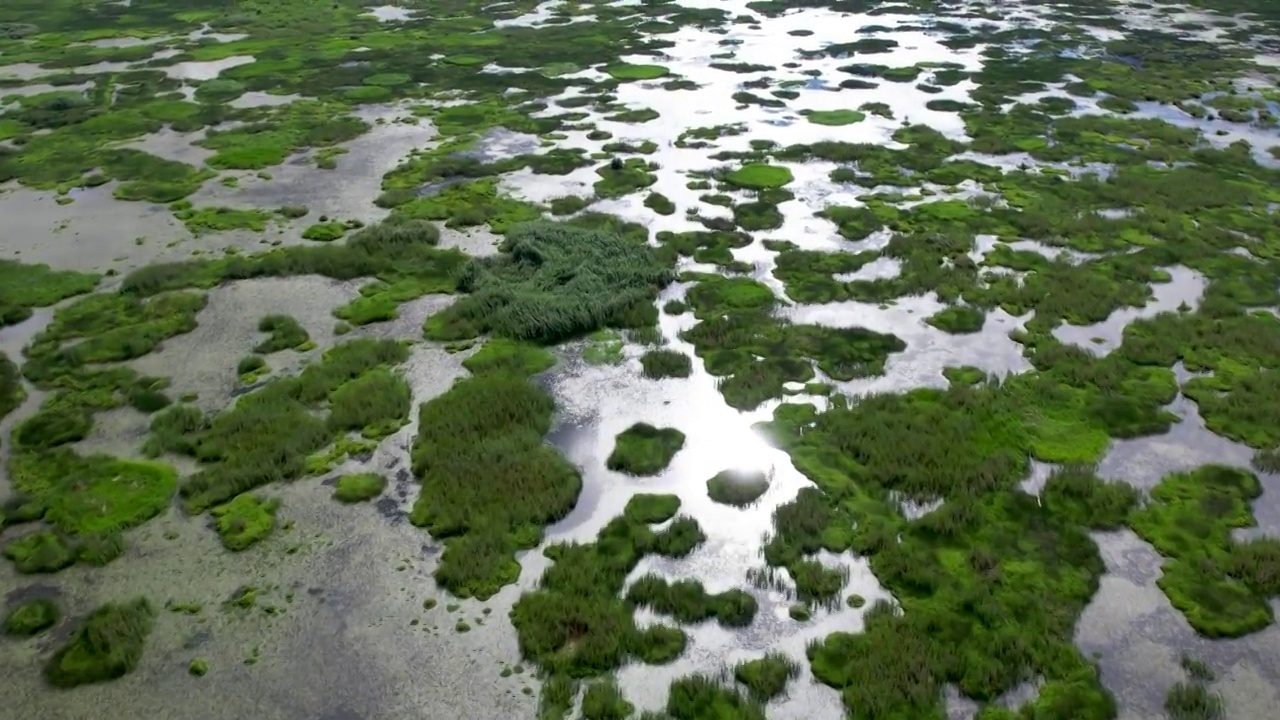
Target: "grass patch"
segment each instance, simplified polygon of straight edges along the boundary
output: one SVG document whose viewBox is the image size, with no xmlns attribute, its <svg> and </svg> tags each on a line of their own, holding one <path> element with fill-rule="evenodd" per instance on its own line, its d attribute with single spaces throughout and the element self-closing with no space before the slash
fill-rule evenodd
<svg viewBox="0 0 1280 720">
<path fill-rule="evenodd" d="M 292 317 L 285 315 L 266 315 L 259 321 L 258 330 L 269 334 L 269 338 L 255 347 L 253 352 L 261 354 L 269 354 L 288 349 L 297 349 L 309 343 L 310 337 L 306 330 Z"/>
<path fill-rule="evenodd" d="M 563 517 L 575 505 L 582 482 L 577 470 L 542 440 L 552 424 L 553 403 L 549 395 L 520 376 L 504 372 L 489 372 L 457 382 L 449 391 L 421 406 L 418 435 L 413 446 L 413 467 L 422 485 L 409 519 L 445 542 L 445 550 L 434 574 L 437 582 L 456 596 L 486 598 L 517 579 L 520 570 L 514 553 L 537 546 L 545 526 Z"/>
<path fill-rule="evenodd" d="M 664 470 L 678 451 L 684 446 L 685 435 L 674 428 L 659 428 L 643 423 L 637 423 L 617 436 L 615 447 L 606 461 L 607 467 L 612 470 L 638 476 L 650 476 L 658 474 Z"/>
<path fill-rule="evenodd" d="M 1202 683 L 1177 682 L 1167 693 L 1164 705 L 1165 710 L 1170 720 L 1221 720 L 1225 715 L 1225 704 L 1221 696 L 1211 692 Z"/>
<path fill-rule="evenodd" d="M 40 633 L 56 624 L 60 618 L 60 611 L 57 603 L 50 599 L 36 599 L 16 605 L 7 612 L 3 622 L 3 631 L 5 635 L 14 636 L 31 636 Z"/>
<path fill-rule="evenodd" d="M 966 306 L 951 306 L 932 315 L 926 319 L 927 323 L 944 331 L 951 334 L 969 334 L 981 331 L 985 322 L 985 312 Z"/>
<path fill-rule="evenodd" d="M 724 180 L 734 186 L 751 190 L 766 190 L 780 188 L 795 180 L 790 168 L 760 163 L 751 163 L 731 171 L 724 176 Z"/>
<path fill-rule="evenodd" d="M 515 227 L 508 232 L 500 256 L 472 260 L 461 272 L 457 288 L 470 294 L 427 320 L 425 327 L 427 338 L 446 341 L 468 339 L 486 333 L 517 340 L 552 343 L 589 333 L 606 326 L 625 327 L 654 324 L 652 304 L 658 290 L 673 277 L 648 246 L 610 232 L 549 223 L 533 223 Z"/>
<path fill-rule="evenodd" d="M 660 624 L 641 631 L 635 624 L 631 607 L 620 597 L 627 577 L 645 555 L 653 553 L 677 558 L 688 554 L 704 536 L 691 518 L 676 517 L 665 531 L 654 533 L 649 524 L 632 518 L 655 519 L 663 515 L 654 511 L 655 504 L 666 503 L 670 510 L 670 500 L 657 500 L 650 496 L 638 496 L 630 501 L 623 516 L 610 521 L 592 544 L 554 544 L 543 551 L 553 561 L 540 580 L 537 589 L 522 595 L 510 614 L 516 628 L 522 655 L 553 676 L 553 687 L 563 695 L 571 678 L 591 677 L 613 671 L 632 658 L 652 665 L 673 661 L 685 648 L 686 636 L 677 628 Z"/>
<path fill-rule="evenodd" d="M 637 579 L 628 590 L 626 597 L 628 602 L 637 607 L 647 607 L 660 614 L 669 615 L 683 624 L 696 623 L 711 619 L 726 627 L 745 627 L 751 623 L 757 611 L 757 603 L 754 597 L 742 590 L 732 589 L 720 594 L 708 594 L 700 581 L 687 579 L 670 583 L 658 575 L 648 574 Z"/>
<path fill-rule="evenodd" d="M 658 65 L 634 64 L 618 63 L 605 68 L 605 72 L 615 79 L 625 81 L 636 81 L 653 80 L 667 76 L 670 72 L 668 68 Z"/>
<path fill-rule="evenodd" d="M 93 611 L 74 632 L 66 644 L 56 651 L 46 664 L 44 674 L 47 681 L 55 687 L 66 688 L 116 679 L 130 673 L 141 659 L 146 641 L 154 626 L 155 610 L 144 597 L 125 603 L 108 603 Z"/>
<path fill-rule="evenodd" d="M 781 652 L 771 652 L 760 658 L 740 663 L 734 667 L 734 678 L 747 687 L 752 697 L 761 702 L 767 702 L 783 694 L 789 681 L 797 678 L 800 673 L 800 665 L 793 659 Z"/>
<path fill-rule="evenodd" d="M 724 470 L 706 481 L 708 496 L 715 502 L 740 508 L 748 507 L 754 503 L 768 490 L 770 484 L 768 475 L 762 471 Z"/>
<path fill-rule="evenodd" d="M 375 473 L 361 473 L 340 476 L 332 498 L 345 503 L 353 503 L 369 501 L 381 495 L 386 488 L 387 480 L 385 476 Z"/>
<path fill-rule="evenodd" d="M 227 503 L 213 507 L 210 511 L 216 522 L 216 528 L 224 546 L 234 552 L 243 551 L 269 536 L 276 526 L 276 513 L 280 505 L 279 499 L 263 499 L 250 494 L 242 494 Z"/>
<path fill-rule="evenodd" d="M 1280 592 L 1280 541 L 1266 538 L 1238 544 L 1232 537 L 1232 529 L 1254 526 L 1251 502 L 1261 494 L 1262 487 L 1254 474 L 1237 468 L 1209 465 L 1188 473 L 1168 475 L 1151 491 L 1151 501 L 1130 516 L 1130 526 L 1166 558 L 1158 585 L 1198 632 L 1209 637 L 1239 637 L 1269 625 L 1273 617 L 1268 600 Z"/>
<path fill-rule="evenodd" d="M 853 124 L 863 121 L 866 117 L 865 113 L 859 111 L 847 109 L 843 110 L 819 111 L 811 111 L 803 113 L 810 123 L 827 126 L 841 126 Z"/>
<path fill-rule="evenodd" d="M 624 720 L 632 715 L 635 706 L 628 702 L 614 679 L 610 679 L 596 682 L 589 686 L 584 694 L 582 704 L 582 716 L 584 720 Z"/>
<path fill-rule="evenodd" d="M 686 378 L 692 373 L 692 362 L 688 355 L 677 351 L 662 349 L 647 351 L 640 359 L 645 377 L 650 379 L 677 378 Z"/>
<path fill-rule="evenodd" d="M 531 376 L 548 370 L 556 364 L 556 358 L 550 351 L 535 345 L 510 340 L 503 338 L 497 338 L 488 341 L 474 354 L 463 361 L 462 366 L 474 375 L 497 373 L 508 373 L 520 376 Z"/>
</svg>

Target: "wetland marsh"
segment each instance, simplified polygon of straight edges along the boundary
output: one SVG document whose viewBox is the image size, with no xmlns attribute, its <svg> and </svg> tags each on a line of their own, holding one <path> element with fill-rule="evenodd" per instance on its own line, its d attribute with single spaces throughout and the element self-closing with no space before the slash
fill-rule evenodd
<svg viewBox="0 0 1280 720">
<path fill-rule="evenodd" d="M 831 0 L 538 0 L 366 3 L 359 0 L 11 0 L 0 18 L 0 702 L 30 720 L 100 718 L 101 708 L 164 718 L 318 720 L 405 718 L 892 720 L 1259 720 L 1280 696 L 1280 9 L 1265 0 Z"/>
</svg>

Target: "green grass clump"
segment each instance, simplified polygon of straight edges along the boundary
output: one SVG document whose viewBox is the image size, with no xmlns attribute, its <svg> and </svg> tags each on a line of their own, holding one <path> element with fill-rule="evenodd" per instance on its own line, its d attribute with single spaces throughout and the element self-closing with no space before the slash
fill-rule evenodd
<svg viewBox="0 0 1280 720">
<path fill-rule="evenodd" d="M 49 660 L 44 669 L 46 680 L 55 687 L 65 688 L 115 679 L 131 672 L 141 659 L 146 640 L 154 627 L 155 611 L 146 598 L 139 598 L 127 603 L 108 603 L 93 611 L 77 629 L 68 641 Z"/>
<path fill-rule="evenodd" d="M 2 352 L 0 352 L 0 420 L 20 406 L 26 396 L 17 366 Z"/>
<path fill-rule="evenodd" d="M 631 606 L 620 597 L 628 575 L 646 554 L 688 553 L 690 540 L 702 536 L 695 520 L 678 516 L 665 531 L 654 532 L 649 524 L 629 519 L 636 516 L 656 517 L 647 506 L 660 501 L 632 499 L 626 514 L 609 522 L 592 544 L 554 544 L 543 551 L 553 562 L 540 579 L 537 589 L 523 594 L 510 612 L 523 656 L 551 674 L 569 678 L 593 677 L 616 669 L 632 658 L 654 665 L 672 661 L 684 650 L 685 634 L 675 627 L 656 625 L 642 631 L 636 627 Z"/>
<path fill-rule="evenodd" d="M 334 222 L 317 223 L 309 226 L 303 230 L 302 235 L 304 239 L 320 242 L 331 242 L 339 239 L 346 233 L 348 228 L 346 224 L 334 221 Z"/>
<path fill-rule="evenodd" d="M 645 377 L 652 379 L 673 378 L 687 378 L 692 373 L 692 362 L 688 355 L 677 351 L 662 349 L 647 351 L 640 359 Z"/>
<path fill-rule="evenodd" d="M 785 167 L 759 163 L 750 163 L 728 173 L 724 176 L 724 180 L 730 184 L 741 188 L 753 190 L 766 190 L 780 188 L 795 180 L 791 170 Z"/>
<path fill-rule="evenodd" d="M 650 247 L 610 232 L 542 222 L 516 226 L 508 232 L 500 256 L 474 260 L 461 271 L 457 288 L 470 294 L 427 320 L 425 330 L 429 340 L 463 340 L 487 333 L 518 340 L 550 343 L 585 334 L 607 326 L 623 327 L 654 324 L 652 303 L 658 289 L 671 280 L 671 270 L 659 261 Z"/>
<path fill-rule="evenodd" d="M 202 463 L 199 471 L 185 479 L 180 489 L 187 511 L 199 512 L 268 483 L 300 477 L 307 469 L 308 458 L 340 438 L 334 427 L 360 426 L 381 432 L 406 420 L 409 407 L 404 401 L 402 380 L 384 377 L 365 383 L 362 377 L 403 361 L 409 355 L 406 346 L 394 341 L 359 338 L 334 347 L 296 376 L 273 379 L 252 393 L 241 396 L 237 403 L 213 418 L 202 418 L 195 409 L 179 405 L 156 415 L 147 448 L 150 453 L 175 452 L 191 455 Z M 378 394 L 349 404 L 338 410 L 332 398 L 353 395 L 352 389 L 343 390 L 343 386 L 359 379 L 363 388 L 381 388 Z M 320 410 L 327 401 L 331 408 L 332 426 Z M 390 412 L 402 412 L 403 416 L 391 417 Z"/>
<path fill-rule="evenodd" d="M 843 126 L 860 122 L 866 118 L 866 114 L 858 110 L 844 110 L 820 111 L 810 111 L 803 114 L 810 123 L 828 126 Z"/>
<path fill-rule="evenodd" d="M 0 327 L 16 324 L 30 317 L 32 308 L 50 306 L 68 298 L 94 291 L 99 281 L 99 276 L 94 274 L 53 270 L 46 265 L 29 265 L 10 260 L 0 260 Z"/>
<path fill-rule="evenodd" d="M 400 374 L 385 367 L 377 367 L 342 384 L 329 395 L 330 412 L 326 420 L 327 427 L 336 434 L 351 431 L 360 431 L 364 437 L 376 439 L 390 435 L 407 422 L 411 406 L 411 389 L 406 381 Z"/>
<path fill-rule="evenodd" d="M 244 357 L 237 363 L 236 372 L 239 377 L 241 382 L 245 384 L 251 384 L 255 383 L 263 376 L 270 373 L 271 370 L 265 359 L 258 355 L 250 355 Z"/>
<path fill-rule="evenodd" d="M 618 63 L 604 68 L 606 72 L 615 79 L 625 81 L 642 80 L 652 80 L 667 76 L 670 72 L 668 68 L 658 65 L 651 65 Z"/>
<path fill-rule="evenodd" d="M 288 349 L 296 349 L 311 341 L 310 337 L 306 330 L 292 317 L 285 315 L 266 315 L 259 321 L 258 330 L 269 334 L 270 337 L 255 347 L 253 351 L 259 354 L 269 354 Z"/>
<path fill-rule="evenodd" d="M 28 601 L 15 606 L 9 610 L 4 619 L 3 626 L 4 634 L 11 636 L 31 636 L 39 633 L 51 627 L 57 623 L 60 617 L 60 611 L 57 604 L 53 600 L 45 598 Z"/>
<path fill-rule="evenodd" d="M 474 375 L 493 373 L 509 373 L 520 376 L 530 376 L 546 371 L 555 365 L 556 357 L 549 351 L 535 345 L 499 338 L 495 338 L 487 342 L 474 354 L 463 361 L 462 366 Z"/>
<path fill-rule="evenodd" d="M 906 345 L 897 337 L 860 328 L 833 328 L 817 325 L 795 325 L 773 314 L 778 301 L 770 288 L 751 278 L 702 275 L 685 296 L 701 321 L 680 336 L 693 344 L 708 373 L 720 377 L 719 388 L 729 406 L 742 410 L 752 410 L 768 399 L 782 396 L 787 382 L 808 382 L 814 378 L 814 365 L 835 380 L 847 380 L 881 374 L 888 355 L 905 349 Z"/>
<path fill-rule="evenodd" d="M 615 447 L 606 461 L 606 465 L 609 469 L 637 476 L 649 476 L 658 474 L 664 470 L 678 451 L 684 446 L 685 435 L 674 428 L 657 428 L 645 423 L 637 423 L 618 435 Z"/>
<path fill-rule="evenodd" d="M 1138 492 L 1130 486 L 1121 482 L 1107 482 L 1097 477 L 1091 468 L 1084 466 L 1065 466 L 1055 470 L 1047 480 L 1042 495 L 1043 502 L 1054 514 L 1067 519 L 1081 526 L 1101 530 L 1115 530 L 1125 525 L 1129 512 L 1137 504 Z"/>
<path fill-rule="evenodd" d="M 629 522 L 641 524 L 660 524 L 675 517 L 682 503 L 678 496 L 667 494 L 642 494 L 634 495 L 628 502 L 625 509 L 624 516 Z"/>
<path fill-rule="evenodd" d="M 628 702 L 614 679 L 611 678 L 593 683 L 585 691 L 582 703 L 582 716 L 584 720 L 624 720 L 630 716 L 634 710 L 634 706 Z"/>
<path fill-rule="evenodd" d="M 1257 477 L 1243 469 L 1211 465 L 1189 472 L 1166 476 L 1151 492 L 1150 502 L 1133 513 L 1128 521 L 1138 535 L 1152 544 L 1165 558 L 1159 586 L 1198 632 L 1209 637 L 1239 637 L 1269 625 L 1273 617 L 1268 599 L 1280 591 L 1280 542 L 1264 540 L 1238 544 L 1232 537 L 1232 530 L 1254 525 L 1251 503 L 1263 491 Z"/>
<path fill-rule="evenodd" d="M 752 697 L 761 702 L 767 702 L 782 694 L 785 690 L 788 682 L 798 677 L 800 673 L 800 665 L 793 659 L 781 652 L 771 652 L 760 658 L 740 663 L 734 669 L 734 678 L 747 687 Z"/>
<path fill-rule="evenodd" d="M 242 551 L 264 539 L 274 531 L 276 524 L 276 512 L 280 505 L 279 499 L 263 499 L 250 494 L 242 494 L 227 503 L 213 507 L 210 512 L 216 521 L 216 527 L 224 547 L 234 552 Z"/>
<path fill-rule="evenodd" d="M 591 334 L 583 351 L 583 360 L 591 365 L 617 365 L 624 361 L 624 348 L 625 342 L 623 336 L 617 330 L 605 329 Z"/>
<path fill-rule="evenodd" d="M 54 573 L 75 563 L 76 555 L 75 548 L 63 535 L 49 531 L 39 531 L 12 540 L 3 547 L 3 555 L 12 561 L 17 571 L 24 574 Z"/>
<path fill-rule="evenodd" d="M 765 720 L 766 714 L 760 703 L 744 696 L 736 690 L 725 687 L 712 678 L 702 675 L 692 675 L 674 681 L 670 686 L 666 712 L 673 720 L 714 720 L 732 718 L 736 720 Z"/>
<path fill-rule="evenodd" d="M 339 478 L 333 495 L 334 499 L 347 503 L 365 502 L 381 495 L 385 489 L 387 482 L 386 476 L 375 473 L 362 473 L 358 474 L 344 475 Z"/>
<path fill-rule="evenodd" d="M 927 323 L 948 333 L 955 334 L 967 334 L 979 332 L 985 323 L 985 314 L 981 311 L 968 306 L 950 306 L 925 319 Z"/>
<path fill-rule="evenodd" d="M 753 621 L 758 606 L 755 597 L 741 590 L 732 589 L 720 594 L 708 594 L 700 581 L 687 579 L 669 583 L 659 575 L 649 574 L 636 580 L 627 591 L 627 601 L 635 606 L 647 607 L 658 613 L 671 616 L 681 623 L 696 623 L 714 618 L 724 627 L 744 627 Z"/>
<path fill-rule="evenodd" d="M 721 472 L 709 479 L 706 483 L 708 495 L 715 502 L 741 508 L 750 506 L 769 489 L 769 477 L 763 471 L 741 471 L 729 469 Z"/>
<path fill-rule="evenodd" d="M 673 202 L 664 195 L 655 191 L 650 193 L 644 201 L 644 205 L 660 215 L 671 215 L 675 213 L 676 208 Z"/>
<path fill-rule="evenodd" d="M 1225 704 L 1221 696 L 1210 692 L 1202 683 L 1177 682 L 1167 693 L 1164 705 L 1165 710 L 1170 720 L 1221 720 L 1225 715 Z"/>
<path fill-rule="evenodd" d="M 449 391 L 421 406 L 418 434 L 412 452 L 414 470 L 422 485 L 409 519 L 445 542 L 445 550 L 434 574 L 438 583 L 457 596 L 487 598 L 518 578 L 519 570 L 515 552 L 537 546 L 545 526 L 563 517 L 575 504 L 582 484 L 578 470 L 542 440 L 552 424 L 553 402 L 547 393 L 516 374 L 486 373 L 457 382 Z"/>
<path fill-rule="evenodd" d="M 201 658 L 193 658 L 188 665 L 188 673 L 195 677 L 202 677 L 208 673 L 208 662 Z"/>
</svg>

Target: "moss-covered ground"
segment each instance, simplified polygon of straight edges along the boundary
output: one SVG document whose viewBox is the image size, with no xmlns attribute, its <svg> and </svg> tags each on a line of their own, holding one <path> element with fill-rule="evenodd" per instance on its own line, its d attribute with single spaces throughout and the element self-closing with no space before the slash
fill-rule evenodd
<svg viewBox="0 0 1280 720">
<path fill-rule="evenodd" d="M 45 676 L 49 683 L 57 687 L 70 687 L 115 679 L 132 671 L 140 660 L 148 637 L 152 631 L 155 621 L 155 610 L 144 597 L 127 602 L 106 604 L 96 609 L 80 623 L 66 643 L 51 656 L 45 667 Z"/>
<path fill-rule="evenodd" d="M 60 617 L 60 611 L 56 602 L 49 599 L 37 599 L 12 606 L 6 612 L 3 623 L 3 634 L 14 636 L 30 636 L 40 633 L 56 624 Z"/>
</svg>

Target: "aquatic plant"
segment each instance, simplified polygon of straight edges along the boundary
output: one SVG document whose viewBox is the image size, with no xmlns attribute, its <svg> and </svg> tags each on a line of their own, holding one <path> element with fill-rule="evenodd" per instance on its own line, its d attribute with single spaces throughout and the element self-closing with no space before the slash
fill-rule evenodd
<svg viewBox="0 0 1280 720">
<path fill-rule="evenodd" d="M 258 330 L 271 336 L 255 347 L 253 352 L 261 354 L 269 354 L 288 349 L 297 349 L 306 344 L 310 341 L 310 337 L 306 330 L 291 316 L 274 314 L 265 316 L 258 322 Z"/>
<path fill-rule="evenodd" d="M 615 681 L 612 678 L 590 684 L 583 696 L 582 707 L 582 717 L 586 720 L 624 720 L 632 714 L 634 707 L 625 697 Z"/>
<path fill-rule="evenodd" d="M 708 495 L 715 502 L 741 508 L 750 506 L 769 489 L 769 477 L 762 471 L 747 472 L 730 469 L 716 474 L 706 482 Z"/>
<path fill-rule="evenodd" d="M 800 665 L 793 659 L 781 652 L 770 652 L 759 658 L 737 664 L 734 668 L 734 678 L 747 687 L 753 698 L 761 702 L 768 702 L 784 692 L 789 681 L 798 678 L 800 673 Z"/>
<path fill-rule="evenodd" d="M 637 423 L 617 435 L 615 447 L 606 461 L 606 465 L 609 469 L 637 476 L 649 476 L 658 474 L 667 467 L 674 456 L 684 446 L 685 435 L 674 428 L 657 428 L 646 423 Z"/>
<path fill-rule="evenodd" d="M 216 522 L 216 527 L 224 546 L 229 550 L 237 552 L 244 550 L 266 538 L 276 527 L 276 512 L 281 504 L 278 499 L 265 499 L 249 494 L 243 494 L 234 498 L 230 502 L 212 507 L 210 511 Z"/>
<path fill-rule="evenodd" d="M 692 363 L 690 358 L 683 353 L 671 350 L 659 349 L 646 352 L 640 359 L 644 376 L 653 379 L 659 379 L 672 377 L 679 378 L 688 377 L 692 371 Z"/>
</svg>

